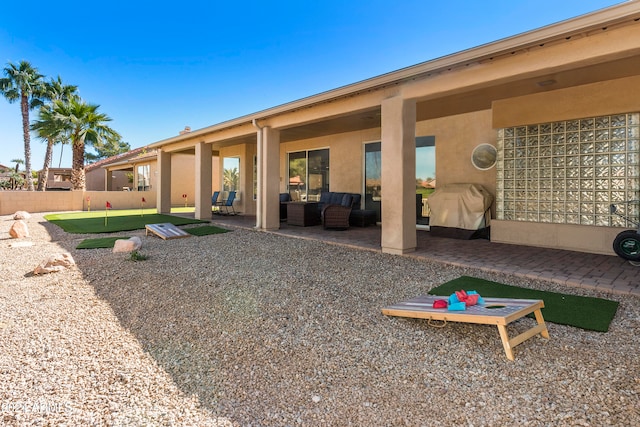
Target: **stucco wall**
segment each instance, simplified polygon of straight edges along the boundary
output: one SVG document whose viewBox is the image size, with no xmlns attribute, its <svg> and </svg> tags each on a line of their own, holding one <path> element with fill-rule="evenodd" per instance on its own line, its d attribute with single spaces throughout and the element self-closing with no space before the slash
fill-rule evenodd
<svg viewBox="0 0 640 427">
<path fill-rule="evenodd" d="M 449 183 L 474 183 L 483 184 L 495 197 L 496 179 L 495 168 L 485 171 L 478 170 L 471 164 L 471 152 L 480 143 L 496 144 L 497 132 L 491 127 L 492 113 L 490 109 L 476 112 L 418 122 L 416 128 L 416 136 L 435 136 L 436 150 L 436 179 L 438 185 Z M 381 129 L 377 128 L 285 143 L 281 144 L 280 161 L 280 192 L 286 192 L 287 174 L 287 154 L 291 152 L 329 148 L 330 152 L 330 190 L 359 193 L 364 192 L 363 175 L 363 143 L 380 141 Z"/>
<path fill-rule="evenodd" d="M 87 196 L 90 198 L 91 210 L 104 210 L 108 200 L 111 204 L 113 209 L 133 209 L 141 207 L 141 198 L 145 198 L 144 208 L 154 208 L 156 204 L 156 192 L 152 191 L 145 192 L 109 191 L 63 191 L 41 192 L 15 191 L 1 191 L 0 196 L 0 215 L 10 215 L 19 210 L 24 210 L 28 212 L 55 212 L 88 210 Z"/>
<path fill-rule="evenodd" d="M 501 100 L 493 102 L 493 125 L 497 128 L 575 119 L 629 112 L 640 111 L 640 77 L 636 76 L 537 94 Z M 560 224 L 548 224 L 514 221 L 492 221 L 491 240 L 497 242 L 549 247 L 613 255 L 612 244 L 615 237 L 623 228 Z"/>
<path fill-rule="evenodd" d="M 435 136 L 436 156 L 436 178 L 437 186 L 452 183 L 473 183 L 483 185 L 495 198 L 496 180 L 496 172 L 495 168 L 483 171 L 476 169 L 471 162 L 471 153 L 476 146 L 482 143 L 488 143 L 495 146 L 497 138 L 497 131 L 492 128 L 491 121 L 492 117 L 491 110 L 480 111 L 418 122 L 416 126 L 416 134 L 420 136 Z"/>
<path fill-rule="evenodd" d="M 528 246 L 545 247 L 600 254 L 615 255 L 612 246 L 615 237 L 623 228 L 586 226 L 566 224 L 555 224 L 497 220 L 493 220 L 491 224 L 491 242 L 515 244 Z"/>
<path fill-rule="evenodd" d="M 330 166 L 329 187 L 330 191 L 360 193 L 364 192 L 363 175 L 363 143 L 380 141 L 380 128 L 344 133 L 297 141 L 282 143 L 280 149 L 280 192 L 287 192 L 288 170 L 288 153 L 307 150 L 329 149 L 329 162 Z"/>
<path fill-rule="evenodd" d="M 493 102 L 493 125 L 496 129 L 507 127 L 592 117 L 597 116 L 640 111 L 640 76 L 630 77 L 569 88 L 531 95 L 511 98 Z"/>
</svg>

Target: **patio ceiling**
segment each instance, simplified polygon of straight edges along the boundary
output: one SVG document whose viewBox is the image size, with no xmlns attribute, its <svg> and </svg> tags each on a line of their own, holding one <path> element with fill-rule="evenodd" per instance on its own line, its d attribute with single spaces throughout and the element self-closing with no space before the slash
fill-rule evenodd
<svg viewBox="0 0 640 427">
<path fill-rule="evenodd" d="M 586 66 L 569 70 L 541 74 L 513 81 L 495 83 L 486 87 L 472 88 L 456 91 L 433 98 L 419 99 L 417 105 L 417 120 L 424 120 L 482 110 L 490 109 L 493 101 L 508 98 L 544 92 L 615 79 L 636 75 L 640 65 L 640 56 L 634 56 Z"/>
</svg>

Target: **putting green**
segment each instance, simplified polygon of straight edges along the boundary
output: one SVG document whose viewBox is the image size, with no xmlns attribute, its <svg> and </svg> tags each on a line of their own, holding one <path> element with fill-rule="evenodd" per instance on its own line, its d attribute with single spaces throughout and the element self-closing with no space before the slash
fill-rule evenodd
<svg viewBox="0 0 640 427">
<path fill-rule="evenodd" d="M 146 224 L 165 223 L 169 222 L 175 225 L 180 225 L 202 223 L 209 223 L 206 221 L 154 213 L 147 213 L 141 214 L 140 210 L 122 210 L 120 211 L 109 211 L 78 212 L 46 215 L 45 219 L 61 228 L 68 233 L 79 234 L 111 233 L 125 231 L 144 229 Z"/>
</svg>

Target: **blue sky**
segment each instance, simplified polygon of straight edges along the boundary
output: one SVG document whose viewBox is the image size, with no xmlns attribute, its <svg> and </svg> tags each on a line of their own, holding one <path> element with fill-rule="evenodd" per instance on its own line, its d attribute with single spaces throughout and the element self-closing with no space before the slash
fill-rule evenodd
<svg viewBox="0 0 640 427">
<path fill-rule="evenodd" d="M 601 0 L 471 1 L 379 0 L 267 1 L 201 1 L 167 2 L 133 0 L 102 2 L 33 0 L 29 2 L 6 2 L 0 15 L 0 60 L 2 69 L 9 62 L 28 61 L 47 77 L 61 76 L 65 83 L 77 85 L 84 101 L 100 105 L 100 111 L 112 117 L 111 126 L 134 148 L 174 136 L 187 125 L 194 130 L 510 36 L 607 7 L 622 2 Z M 0 164 L 11 166 L 10 159 L 25 158 L 19 106 L 0 98 Z M 32 137 L 32 168 L 37 170 L 43 167 L 45 143 Z M 70 148 L 66 147 L 62 167 L 71 166 Z M 53 165 L 58 166 L 60 147 L 55 148 Z"/>
</svg>

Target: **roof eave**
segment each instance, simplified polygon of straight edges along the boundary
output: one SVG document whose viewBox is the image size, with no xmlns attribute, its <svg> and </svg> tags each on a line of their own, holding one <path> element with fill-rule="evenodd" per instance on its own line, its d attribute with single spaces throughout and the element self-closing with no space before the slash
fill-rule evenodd
<svg viewBox="0 0 640 427">
<path fill-rule="evenodd" d="M 547 43 L 552 40 L 565 39 L 575 35 L 614 25 L 626 21 L 640 19 L 640 0 L 631 0 L 626 2 L 563 21 L 486 44 L 404 68 L 287 103 L 236 118 L 150 144 L 148 148 L 159 148 L 165 145 L 193 138 L 224 129 L 246 124 L 290 111 L 311 106 L 365 91 L 369 91 L 415 77 L 480 61 Z"/>
</svg>

